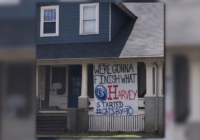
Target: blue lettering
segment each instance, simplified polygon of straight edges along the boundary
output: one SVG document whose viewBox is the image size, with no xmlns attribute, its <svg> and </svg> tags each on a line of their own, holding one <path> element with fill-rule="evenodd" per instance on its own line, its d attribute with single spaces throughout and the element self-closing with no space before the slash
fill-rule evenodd
<svg viewBox="0 0 200 140">
<path fill-rule="evenodd" d="M 129 107 L 129 111 L 128 109 L 129 115 L 131 115 L 135 112 L 134 111 L 132 107 Z M 130 110 L 132 110 L 132 113 L 130 113 Z"/>
<path fill-rule="evenodd" d="M 120 116 L 120 111 L 117 107 L 116 110 L 116 115 L 118 115 L 119 114 Z"/>
</svg>

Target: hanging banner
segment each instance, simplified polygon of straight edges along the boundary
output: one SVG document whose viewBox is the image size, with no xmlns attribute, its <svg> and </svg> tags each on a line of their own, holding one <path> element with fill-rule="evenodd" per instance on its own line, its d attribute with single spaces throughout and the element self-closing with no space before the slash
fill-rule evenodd
<svg viewBox="0 0 200 140">
<path fill-rule="evenodd" d="M 99 114 L 116 116 L 121 115 L 138 115 L 138 103 L 137 82 L 137 63 L 111 63 L 107 64 L 103 63 L 105 64 L 94 64 L 93 75 L 94 73 L 94 114 L 99 115 Z"/>
</svg>

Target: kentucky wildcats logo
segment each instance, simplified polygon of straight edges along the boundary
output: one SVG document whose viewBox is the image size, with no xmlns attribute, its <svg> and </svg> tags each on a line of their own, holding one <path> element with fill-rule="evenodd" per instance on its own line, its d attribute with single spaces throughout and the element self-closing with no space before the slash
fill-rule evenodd
<svg viewBox="0 0 200 140">
<path fill-rule="evenodd" d="M 95 88 L 95 92 L 96 98 L 100 101 L 105 101 L 107 98 L 107 89 L 102 85 L 97 85 Z"/>
</svg>

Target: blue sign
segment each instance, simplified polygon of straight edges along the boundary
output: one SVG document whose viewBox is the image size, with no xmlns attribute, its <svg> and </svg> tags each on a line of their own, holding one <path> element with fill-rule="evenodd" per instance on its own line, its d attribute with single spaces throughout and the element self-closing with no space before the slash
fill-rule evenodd
<svg viewBox="0 0 200 140">
<path fill-rule="evenodd" d="M 107 89 L 102 85 L 97 85 L 95 88 L 95 94 L 96 98 L 100 101 L 105 101 L 107 98 L 107 94 L 108 96 L 107 91 Z"/>
</svg>

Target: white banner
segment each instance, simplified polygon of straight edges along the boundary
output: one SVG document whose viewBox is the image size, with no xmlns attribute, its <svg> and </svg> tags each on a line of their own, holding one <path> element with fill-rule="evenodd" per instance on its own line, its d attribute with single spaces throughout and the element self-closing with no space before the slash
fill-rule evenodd
<svg viewBox="0 0 200 140">
<path fill-rule="evenodd" d="M 138 103 L 137 82 L 137 63 L 111 63 L 107 64 L 103 63 L 105 64 L 94 64 L 94 68 L 93 72 L 94 76 L 94 114 L 113 115 L 138 115 Z"/>
</svg>

